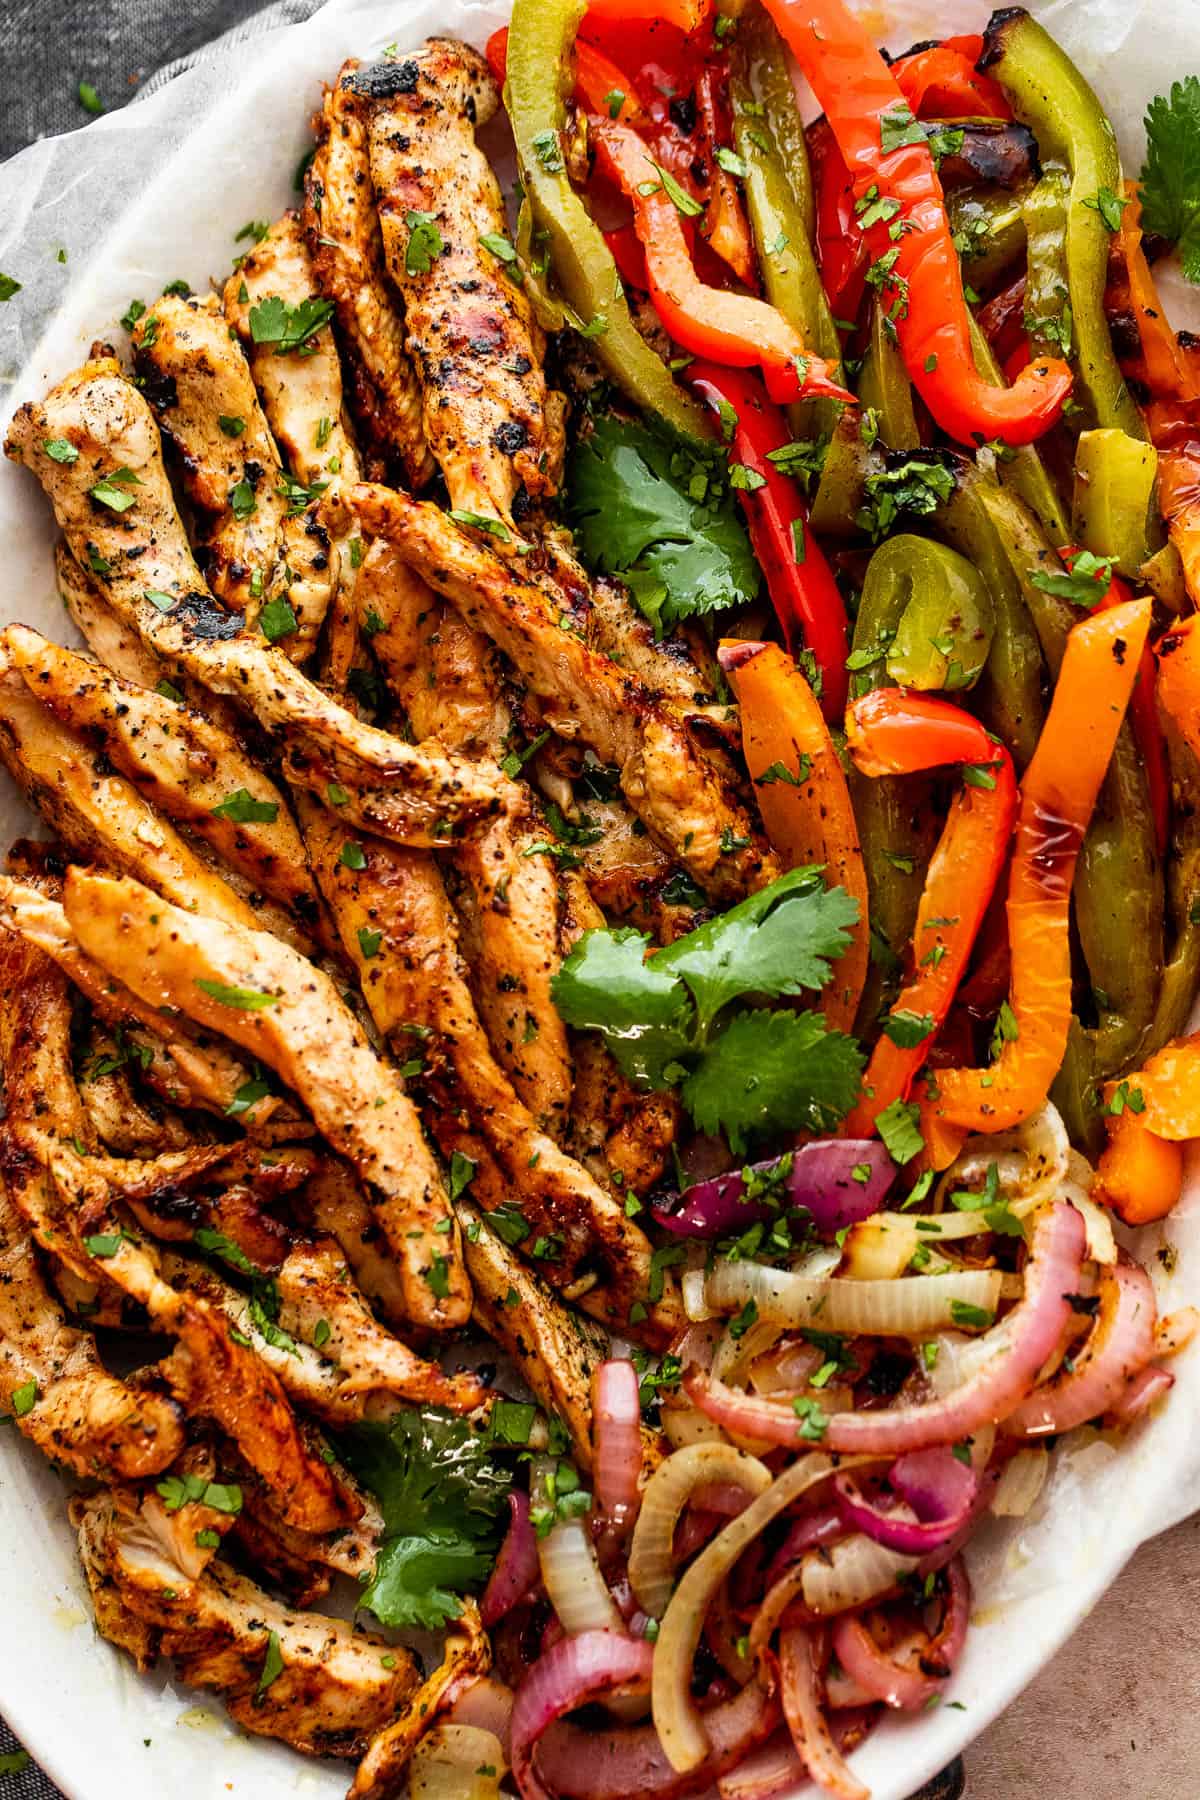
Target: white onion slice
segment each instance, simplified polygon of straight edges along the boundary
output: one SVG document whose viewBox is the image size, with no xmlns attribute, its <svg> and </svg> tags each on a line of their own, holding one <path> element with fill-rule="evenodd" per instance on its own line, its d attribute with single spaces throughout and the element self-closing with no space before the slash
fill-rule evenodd
<svg viewBox="0 0 1200 1800">
<path fill-rule="evenodd" d="M 660 1419 L 663 1432 L 672 1446 L 677 1450 L 699 1443 L 726 1444 L 730 1441 L 719 1425 L 686 1400 L 674 1400 L 669 1404 L 664 1404 L 660 1410 Z"/>
<path fill-rule="evenodd" d="M 1049 1466 L 1049 1453 L 1043 1446 L 1020 1449 L 1006 1465 L 990 1502 L 990 1511 L 997 1517 L 1026 1517 L 1039 1497 L 1047 1477 Z"/>
<path fill-rule="evenodd" d="M 813 1613 L 827 1616 L 860 1607 L 893 1589 L 903 1576 L 915 1570 L 920 1559 L 886 1548 L 864 1534 L 856 1533 L 818 1552 L 811 1552 L 803 1558 L 802 1589 L 805 1603 Z"/>
<path fill-rule="evenodd" d="M 677 1525 L 692 1494 L 699 1488 L 718 1483 L 730 1483 L 756 1497 L 771 1486 L 772 1476 L 764 1464 L 727 1444 L 706 1443 L 678 1450 L 662 1462 L 644 1489 L 642 1505 L 631 1542 L 628 1566 L 629 1579 L 637 1600 L 649 1617 L 661 1620 L 676 1582 L 672 1552 Z"/>
<path fill-rule="evenodd" d="M 899 1280 L 870 1281 L 839 1278 L 812 1279 L 749 1261 L 719 1264 L 706 1278 L 705 1299 L 710 1310 L 735 1314 L 753 1300 L 759 1318 L 792 1326 L 811 1326 L 827 1332 L 914 1336 L 931 1333 L 952 1324 L 952 1308 L 957 1302 L 994 1314 L 1001 1294 L 1002 1278 L 998 1270 L 964 1270 L 941 1276 L 914 1276 Z"/>
<path fill-rule="evenodd" d="M 580 1517 L 558 1518 L 546 1535 L 538 1539 L 538 1556 L 543 1585 L 557 1617 L 568 1637 L 589 1631 L 608 1630 L 624 1635 L 624 1622 L 601 1573 L 586 1520 Z M 545 1504 L 545 1481 L 555 1465 L 551 1459 L 539 1459 L 533 1472 L 536 1503 Z"/>
<path fill-rule="evenodd" d="M 500 1780 L 507 1766 L 500 1740 L 490 1731 L 474 1726 L 440 1723 L 429 1730 L 414 1749 L 407 1771 L 408 1793 L 412 1800 L 499 1800 Z"/>
<path fill-rule="evenodd" d="M 652 1683 L 653 1720 L 671 1766 L 683 1773 L 703 1763 L 709 1747 L 702 1717 L 691 1695 L 691 1672 L 705 1617 L 715 1592 L 750 1543 L 777 1516 L 809 1490 L 830 1477 L 837 1467 L 848 1469 L 879 1460 L 873 1457 L 845 1457 L 836 1464 L 824 1455 L 812 1454 L 791 1465 L 708 1545 L 684 1573 L 663 1617 L 655 1650 Z"/>
</svg>

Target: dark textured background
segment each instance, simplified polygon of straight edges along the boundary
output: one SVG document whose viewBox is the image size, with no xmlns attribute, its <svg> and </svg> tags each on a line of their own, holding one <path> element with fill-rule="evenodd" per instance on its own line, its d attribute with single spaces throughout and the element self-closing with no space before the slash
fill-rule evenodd
<svg viewBox="0 0 1200 1800">
<path fill-rule="evenodd" d="M 99 5 L 96 0 L 26 0 L 0 9 L 0 160 L 4 160 L 38 138 L 71 130 L 88 122 L 89 115 L 77 96 L 80 81 L 90 83 L 108 111 L 133 101 L 145 80 L 168 65 L 189 58 L 206 43 L 259 11 L 259 0 L 191 0 L 186 9 L 178 9 L 168 0 L 127 0 Z M 58 1791 L 32 1763 L 22 1771 L 4 1767 L 19 1747 L 0 1719 L 0 1793 L 4 1800 L 55 1800 Z M 914 1800 L 958 1800 L 963 1788 L 959 1763 Z M 287 15 L 298 19 L 315 10 L 316 0 L 288 0 Z"/>
</svg>

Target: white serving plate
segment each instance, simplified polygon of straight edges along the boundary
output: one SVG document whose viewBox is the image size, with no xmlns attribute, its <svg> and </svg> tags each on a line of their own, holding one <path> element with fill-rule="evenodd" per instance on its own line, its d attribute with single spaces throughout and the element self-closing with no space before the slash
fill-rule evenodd
<svg viewBox="0 0 1200 1800">
<path fill-rule="evenodd" d="M 228 56 L 223 83 L 187 81 L 77 137 L 68 156 L 48 145 L 27 154 L 29 193 L 8 174 L 8 197 L 23 206 L 21 222 L 0 225 L 3 266 L 32 279 L 11 249 L 40 250 L 51 281 L 55 217 L 81 217 L 65 168 L 117 185 L 128 203 L 115 228 L 94 251 L 74 241 L 61 306 L 12 385 L 6 408 L 41 392 L 78 362 L 95 336 L 122 338 L 114 323 L 135 293 L 152 298 L 165 281 L 183 275 L 199 288 L 227 272 L 238 229 L 251 217 L 272 217 L 294 200 L 291 177 L 308 141 L 307 118 L 342 59 L 443 31 L 480 43 L 507 15 L 507 5 L 456 0 L 332 0 L 319 15 Z M 232 1727 L 216 1700 L 177 1686 L 162 1672 L 145 1679 L 96 1634 L 66 1515 L 64 1484 L 13 1429 L 0 1442 L 0 1713 L 71 1800 L 295 1800 L 334 1800 L 347 1786 L 346 1766 L 314 1763 Z M 1040 1510 L 1018 1526 L 987 1528 L 968 1553 L 976 1591 L 976 1621 L 947 1700 L 936 1712 L 885 1724 L 852 1761 L 877 1800 L 903 1800 L 965 1747 L 1042 1668 L 1103 1594 L 1141 1541 L 1200 1505 L 1200 1445 L 1191 1424 L 1200 1412 L 1200 1352 L 1176 1363 L 1177 1383 L 1164 1408 L 1116 1454 L 1102 1443 L 1066 1446 Z M 1146 99 L 1199 61 L 1193 0 L 1055 0 L 1034 8 L 1078 56 L 1114 117 L 1129 168 L 1140 166 L 1138 123 Z M 0 528 L 5 586 L 0 612 L 60 637 L 71 632 L 51 580 L 51 515 L 31 477 L 0 464 Z M 1137 1248 L 1152 1272 L 1163 1311 L 1200 1299 L 1200 1182 L 1194 1168 L 1183 1207 L 1164 1231 L 1145 1232 Z M 967 0 L 897 0 L 872 20 L 897 50 L 924 36 L 980 28 L 988 8 Z M 8 783 L 0 789 L 0 838 L 5 846 L 29 821 Z M 1200 326 L 1195 292 L 1176 321 Z M 1154 1253 L 1170 1240 L 1170 1273 Z M 1055 1754 L 1049 1720 L 1042 1756 Z"/>
</svg>

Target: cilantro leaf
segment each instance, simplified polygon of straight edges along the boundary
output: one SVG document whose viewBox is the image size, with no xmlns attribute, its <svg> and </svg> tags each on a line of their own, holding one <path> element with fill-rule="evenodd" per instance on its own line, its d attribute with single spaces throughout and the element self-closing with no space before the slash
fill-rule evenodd
<svg viewBox="0 0 1200 1800">
<path fill-rule="evenodd" d="M 568 511 L 582 558 L 591 570 L 621 576 L 644 614 L 660 632 L 686 618 L 727 608 L 755 598 L 760 576 L 724 474 L 715 461 L 678 446 L 641 425 L 603 416 L 571 455 L 568 484 Z"/>
<path fill-rule="evenodd" d="M 830 963 L 850 946 L 849 928 L 858 921 L 858 905 L 842 888 L 827 889 L 813 868 L 794 869 L 730 910 L 697 928 L 653 958 L 655 967 L 681 976 L 695 997 L 701 1029 L 706 1029 L 723 1006 L 742 994 L 772 998 L 822 989 L 831 977 Z"/>
<path fill-rule="evenodd" d="M 459 1593 L 485 1583 L 501 1533 L 500 1518 L 512 1480 L 508 1471 L 492 1461 L 488 1437 L 460 1419 L 434 1409 L 400 1411 L 388 1421 L 358 1424 L 338 1439 L 343 1461 L 377 1497 L 384 1519 L 383 1544 L 362 1603 L 384 1624 L 438 1629 L 460 1613 Z"/>
<path fill-rule="evenodd" d="M 1193 75 L 1172 84 L 1169 98 L 1156 95 L 1146 112 L 1147 157 L 1140 177 L 1144 228 L 1178 243 L 1185 278 L 1194 283 L 1200 282 L 1200 79 Z"/>
<path fill-rule="evenodd" d="M 747 1011 L 737 1015 L 710 1045 L 703 1060 L 683 1084 L 682 1097 L 700 1130 L 712 1134 L 724 1129 L 735 1156 L 743 1153 L 749 1138 L 761 1133 L 794 1130 L 828 1131 L 835 1128 L 856 1099 L 864 1058 L 855 1040 L 827 1029 L 819 1013 Z"/>
<path fill-rule="evenodd" d="M 1050 595 L 1067 599 L 1077 605 L 1092 608 L 1105 596 L 1111 584 L 1114 559 L 1097 556 L 1086 550 L 1078 553 L 1073 560 L 1070 572 L 1061 574 L 1048 573 L 1040 569 L 1030 569 L 1029 574 L 1030 583 Z"/>
<path fill-rule="evenodd" d="M 665 1071 L 687 1051 L 692 1013 L 685 988 L 676 973 L 662 973 L 657 958 L 645 961 L 650 939 L 630 928 L 614 930 L 596 929 L 585 933 L 571 951 L 552 983 L 552 995 L 562 1019 L 579 1030 L 599 1030 L 625 1075 L 657 1088 L 670 1085 Z"/>
</svg>

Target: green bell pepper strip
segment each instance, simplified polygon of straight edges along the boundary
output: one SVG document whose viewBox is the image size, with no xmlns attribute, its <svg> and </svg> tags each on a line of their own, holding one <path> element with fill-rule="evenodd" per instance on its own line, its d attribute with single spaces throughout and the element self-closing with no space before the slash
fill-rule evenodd
<svg viewBox="0 0 1200 1800">
<path fill-rule="evenodd" d="M 841 342 L 823 289 L 812 246 L 815 225 L 815 202 L 803 122 L 798 107 L 784 46 L 768 16 L 755 4 L 742 15 L 730 56 L 729 94 L 733 118 L 734 147 L 747 166 L 744 192 L 766 297 L 794 327 L 808 346 L 840 372 Z M 840 413 L 840 403 L 826 399 L 802 400 L 789 409 L 790 422 L 797 439 L 832 434 Z"/>
<path fill-rule="evenodd" d="M 1166 734 L 1174 787 L 1173 828 L 1166 879 L 1167 893 L 1174 935 L 1153 1018 L 1141 1052 L 1147 1058 L 1186 1030 L 1200 985 L 1200 763 L 1170 725 Z"/>
<path fill-rule="evenodd" d="M 852 768 L 848 775 L 867 877 L 872 929 L 872 956 L 856 1023 L 859 1033 L 873 1037 L 888 988 L 901 971 L 900 957 L 914 930 L 925 875 L 942 823 L 933 802 L 933 783 L 924 775 L 868 778 Z M 850 658 L 853 697 L 893 684 L 886 660 L 908 608 L 923 604 L 922 597 L 930 587 L 943 590 L 957 566 L 939 562 L 947 553 L 932 541 L 901 533 L 882 544 L 872 556 L 860 600 Z"/>
<path fill-rule="evenodd" d="M 898 685 L 923 691 L 954 692 L 974 686 L 987 662 L 993 631 L 993 607 L 986 585 L 971 563 L 954 551 L 929 539 L 907 539 L 906 552 L 912 565 L 907 574 L 912 595 L 902 614 L 886 657 L 887 676 Z"/>
<path fill-rule="evenodd" d="M 1066 255 L 1070 200 L 1070 179 L 1065 169 L 1054 165 L 1047 167 L 1024 201 L 1027 243 L 1024 323 L 1033 355 L 1057 354 L 1071 358 L 1075 342 L 1074 315 L 1071 303 Z"/>
<path fill-rule="evenodd" d="M 1150 443 L 1133 439 L 1115 427 L 1082 432 L 1076 444 L 1071 542 L 1104 557 L 1113 557 L 1118 573 L 1136 579 L 1142 567 L 1162 544 L 1163 534 L 1156 501 L 1157 450 Z"/>
<path fill-rule="evenodd" d="M 1038 446 L 1032 444 L 1008 451 L 997 459 L 996 474 L 1000 484 L 1018 494 L 1034 513 L 1053 545 L 1067 544 L 1070 536 L 1066 514 L 1056 486 Z M 973 316 L 970 321 L 972 350 L 979 373 L 993 385 L 1003 385 L 1004 378 L 985 336 Z"/>
<path fill-rule="evenodd" d="M 954 492 L 938 513 L 939 529 L 956 549 L 980 572 L 993 605 L 993 636 L 987 665 L 977 688 L 981 714 L 1010 751 L 1019 770 L 1023 770 L 1033 755 L 1045 716 L 1042 683 L 1044 665 L 1041 648 L 1018 581 L 984 499 L 1001 492 L 996 483 L 965 462 L 960 467 Z"/>
<path fill-rule="evenodd" d="M 617 383 L 635 404 L 690 438 L 706 439 L 712 434 L 704 411 L 678 386 L 666 364 L 645 341 L 634 326 L 617 268 L 600 230 L 569 183 L 562 148 L 566 96 L 571 88 L 569 53 L 585 10 L 583 0 L 515 0 L 507 42 L 506 99 L 515 142 L 520 176 L 535 227 L 546 234 L 555 285 L 584 325 L 596 329 L 590 347 Z"/>
<path fill-rule="evenodd" d="M 1020 263 L 1026 252 L 1026 226 L 1022 194 L 1004 189 L 967 187 L 949 190 L 945 195 L 948 218 L 963 267 L 964 283 L 977 290 L 991 290 Z"/>
<path fill-rule="evenodd" d="M 810 511 L 810 527 L 820 536 L 853 537 L 860 535 L 857 516 L 864 503 L 866 477 L 884 468 L 882 456 L 864 441 L 861 411 L 844 408 L 826 448 L 824 464 Z"/>
<path fill-rule="evenodd" d="M 994 14 L 985 35 L 985 49 L 979 65 L 1001 83 L 1019 120 L 1030 126 L 1037 137 L 1044 167 L 1057 164 L 1068 176 L 1062 257 L 1072 316 L 1072 366 L 1076 375 L 1076 396 L 1088 415 L 1082 422 L 1120 428 L 1136 439 L 1147 435 L 1139 410 L 1129 393 L 1113 352 L 1103 305 L 1110 233 L 1094 203 L 1101 189 L 1122 192 L 1120 161 L 1112 127 L 1095 94 L 1069 57 L 1023 8 L 1009 8 Z"/>
<path fill-rule="evenodd" d="M 1150 1025 L 1162 978 L 1164 894 L 1151 803 L 1142 759 L 1128 721 L 1118 735 L 1112 760 L 1081 850 L 1074 885 L 1075 919 L 1101 1022 L 1087 1037 L 1092 1049 L 1093 1079 L 1103 1079 L 1131 1061 Z M 1056 553 L 1018 498 L 991 483 L 980 483 L 976 492 L 1032 620 L 1052 678 L 1057 679 L 1068 634 L 1082 615 L 1066 597 L 1047 592 L 1032 577 L 1054 577 L 1064 572 Z"/>
<path fill-rule="evenodd" d="M 1097 1097 L 1094 1050 L 1090 1035 L 1073 1014 L 1062 1063 L 1050 1090 L 1050 1099 L 1059 1111 L 1072 1143 L 1094 1162 L 1104 1146 L 1106 1138 Z"/>
<path fill-rule="evenodd" d="M 889 450 L 906 451 L 917 449 L 922 441 L 914 412 L 912 384 L 894 336 L 887 328 L 886 310 L 877 301 L 871 306 L 866 352 L 860 377 L 858 391 L 861 408 L 873 410 L 878 422 L 879 439 Z"/>
</svg>

